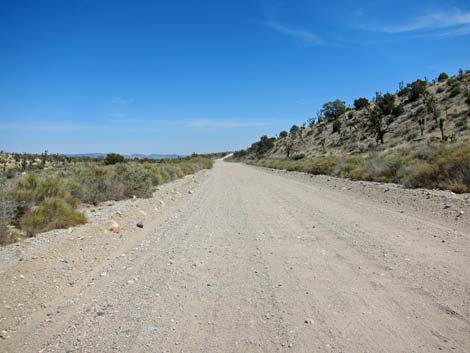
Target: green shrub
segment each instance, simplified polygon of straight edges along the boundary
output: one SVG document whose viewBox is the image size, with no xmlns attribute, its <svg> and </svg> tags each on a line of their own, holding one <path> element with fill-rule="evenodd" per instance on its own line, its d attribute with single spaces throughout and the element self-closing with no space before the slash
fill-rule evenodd
<svg viewBox="0 0 470 353">
<path fill-rule="evenodd" d="M 339 176 L 344 177 L 349 177 L 354 179 L 358 179 L 358 174 L 362 175 L 362 171 L 360 174 L 358 171 L 363 169 L 363 160 L 361 157 L 357 156 L 352 156 L 346 158 L 340 168 L 339 172 Z"/>
<path fill-rule="evenodd" d="M 305 158 L 305 154 L 301 153 L 297 153 L 295 154 L 291 157 L 293 161 L 294 160 L 300 160 Z"/>
<path fill-rule="evenodd" d="M 461 93 L 462 91 L 460 83 L 456 82 L 450 89 L 450 93 L 449 96 L 452 97 L 454 97 Z"/>
<path fill-rule="evenodd" d="M 111 153 L 107 154 L 104 160 L 104 163 L 107 165 L 113 165 L 119 163 L 123 163 L 125 160 L 124 156 L 121 155 L 116 153 Z"/>
<path fill-rule="evenodd" d="M 310 169 L 310 173 L 315 175 L 319 174 L 332 175 L 336 168 L 337 162 L 337 161 L 336 157 L 335 157 L 329 156 L 331 157 L 320 157 L 314 160 L 312 165 Z"/>
<path fill-rule="evenodd" d="M 395 117 L 398 117 L 403 114 L 405 110 L 404 109 L 402 105 L 397 105 L 399 106 L 394 107 L 392 111 L 392 115 Z"/>
<path fill-rule="evenodd" d="M 10 193 L 13 198 L 21 207 L 25 208 L 31 207 L 43 201 L 48 198 L 54 197 L 63 198 L 68 198 L 70 194 L 67 184 L 62 177 L 39 177 L 31 173 L 18 179 L 14 185 Z"/>
<path fill-rule="evenodd" d="M 384 115 L 388 115 L 392 113 L 395 107 L 395 99 L 396 99 L 395 95 L 394 95 L 390 93 L 387 93 L 383 95 L 377 94 L 376 98 L 376 102 L 377 106 L 381 109 Z"/>
<path fill-rule="evenodd" d="M 330 121 L 338 118 L 347 111 L 346 105 L 345 102 L 339 99 L 334 100 L 336 101 L 332 101 L 324 103 L 320 112 L 320 115 L 321 119 L 325 119 L 328 121 Z"/>
<path fill-rule="evenodd" d="M 78 212 L 68 203 L 64 199 L 53 197 L 55 198 L 49 198 L 43 201 L 37 206 L 33 208 L 22 217 L 20 221 L 21 228 L 25 231 L 28 236 L 32 236 L 40 232 L 43 232 L 55 229 L 65 228 L 85 223 L 86 219 L 84 215 Z"/>
<path fill-rule="evenodd" d="M 14 218 L 16 211 L 16 204 L 12 198 L 8 187 L 6 178 L 0 176 L 0 245 L 7 244 L 14 242 L 16 238 L 12 234 L 12 233 L 8 227 L 12 222 Z"/>
<path fill-rule="evenodd" d="M 369 100 L 366 98 L 362 97 L 357 99 L 354 101 L 354 107 L 358 110 L 360 110 L 369 106 Z"/>
<path fill-rule="evenodd" d="M 340 120 L 339 119 L 335 119 L 332 126 L 332 132 L 335 133 L 340 133 L 341 131 L 341 127 L 342 125 Z"/>
<path fill-rule="evenodd" d="M 408 97 L 410 102 L 414 101 L 421 97 L 425 93 L 427 88 L 427 84 L 425 81 L 418 79 L 409 85 L 410 90 L 409 91 Z"/>
<path fill-rule="evenodd" d="M 43 171 L 39 174 L 31 172 L 24 176 L 19 177 L 10 189 L 6 190 L 2 178 L 0 185 L 0 243 L 7 243 L 13 241 L 17 238 L 14 232 L 9 231 L 8 224 L 16 224 L 29 235 L 48 230 L 67 227 L 85 222 L 85 218 L 75 210 L 80 202 L 96 204 L 108 200 L 120 200 L 135 196 L 140 197 L 150 197 L 155 186 L 160 184 L 213 166 L 213 161 L 205 157 L 197 156 L 191 158 L 147 162 L 137 161 L 125 164 L 119 163 L 112 165 L 101 165 L 96 163 L 77 163 L 72 167 L 59 173 L 55 171 Z"/>
<path fill-rule="evenodd" d="M 441 82 L 446 80 L 450 77 L 444 72 L 442 73 L 438 76 L 438 81 Z"/>
</svg>

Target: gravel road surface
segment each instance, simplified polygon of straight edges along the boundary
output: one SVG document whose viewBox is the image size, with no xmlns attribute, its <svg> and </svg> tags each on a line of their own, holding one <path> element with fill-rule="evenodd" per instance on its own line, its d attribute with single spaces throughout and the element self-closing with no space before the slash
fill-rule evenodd
<svg viewBox="0 0 470 353">
<path fill-rule="evenodd" d="M 301 352 L 369 353 L 390 352 L 470 352 L 470 201 L 468 196 L 437 191 L 407 190 L 397 186 L 350 181 L 323 176 L 315 177 L 218 161 L 214 168 L 163 186 L 151 199 L 107 203 L 95 209 L 87 209 L 88 224 L 74 229 L 50 232 L 0 249 L 0 330 L 0 353 L 28 352 Z M 120 233 L 114 233 L 107 229 L 109 221 L 119 223 Z"/>
</svg>

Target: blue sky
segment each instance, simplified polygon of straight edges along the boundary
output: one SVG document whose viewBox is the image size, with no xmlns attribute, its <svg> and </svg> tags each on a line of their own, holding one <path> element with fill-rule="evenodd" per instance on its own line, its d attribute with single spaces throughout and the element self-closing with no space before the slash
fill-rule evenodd
<svg viewBox="0 0 470 353">
<path fill-rule="evenodd" d="M 263 134 L 273 135 L 295 123 L 302 123 L 315 114 L 325 101 L 341 98 L 349 104 L 358 96 L 372 97 L 376 91 L 395 91 L 400 81 L 408 82 L 420 77 L 434 78 L 441 72 L 455 73 L 460 67 L 468 70 L 470 61 L 470 1 L 292 1 L 259 0 L 151 1 L 79 1 L 1 0 L 0 8 L 0 149 L 12 151 L 75 153 L 93 152 L 146 153 L 190 153 L 239 149 L 248 146 Z"/>
</svg>

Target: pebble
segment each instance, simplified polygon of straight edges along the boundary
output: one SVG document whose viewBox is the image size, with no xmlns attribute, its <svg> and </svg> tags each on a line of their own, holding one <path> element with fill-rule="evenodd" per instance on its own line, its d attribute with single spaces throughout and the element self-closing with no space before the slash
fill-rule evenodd
<svg viewBox="0 0 470 353">
<path fill-rule="evenodd" d="M 144 226 L 143 222 L 141 221 L 140 221 L 135 225 L 139 228 L 143 228 Z"/>
<path fill-rule="evenodd" d="M 105 315 L 105 312 L 103 310 L 100 310 L 96 311 L 96 313 L 97 316 L 101 316 Z"/>
</svg>

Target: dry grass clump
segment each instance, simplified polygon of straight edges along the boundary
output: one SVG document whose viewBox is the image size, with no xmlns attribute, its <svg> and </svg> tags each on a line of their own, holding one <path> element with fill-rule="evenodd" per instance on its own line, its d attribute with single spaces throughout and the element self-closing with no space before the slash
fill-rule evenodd
<svg viewBox="0 0 470 353">
<path fill-rule="evenodd" d="M 470 145 L 464 143 L 451 145 L 435 143 L 413 148 L 404 148 L 393 151 L 387 151 L 366 155 L 344 156 L 331 155 L 308 160 L 295 161 L 266 159 L 250 161 L 250 164 L 272 168 L 283 169 L 293 171 L 301 171 L 313 174 L 323 174 L 349 178 L 356 180 L 362 180 L 399 183 L 409 187 L 436 188 L 450 190 L 457 193 L 470 193 Z"/>
<path fill-rule="evenodd" d="M 55 229 L 66 228 L 85 223 L 86 219 L 84 215 L 75 210 L 74 205 L 61 198 L 54 197 L 52 198 L 47 198 L 38 205 L 29 210 L 21 217 L 20 224 L 22 230 L 25 231 L 27 236 L 32 236 L 37 233 Z"/>
</svg>

